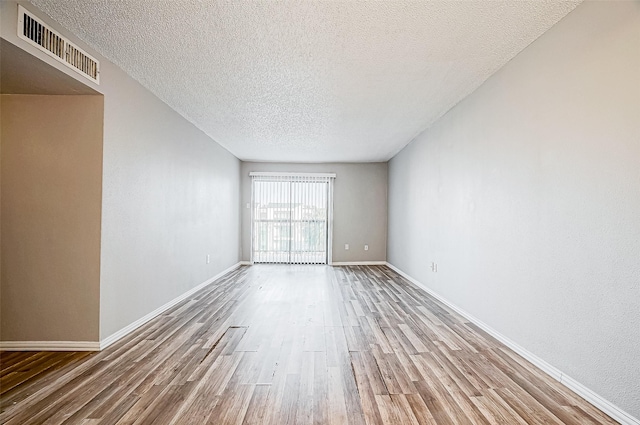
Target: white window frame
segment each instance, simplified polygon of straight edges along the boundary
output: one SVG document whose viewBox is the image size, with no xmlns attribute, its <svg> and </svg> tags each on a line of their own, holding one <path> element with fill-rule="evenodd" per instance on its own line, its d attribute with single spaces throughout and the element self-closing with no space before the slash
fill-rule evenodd
<svg viewBox="0 0 640 425">
<path fill-rule="evenodd" d="M 283 172 L 250 172 L 251 182 L 250 226 L 251 228 L 250 243 L 250 265 L 254 264 L 254 218 L 255 213 L 254 182 L 254 177 L 294 178 L 305 177 L 322 178 L 326 178 L 328 182 L 327 216 L 327 265 L 333 265 L 333 254 L 332 250 L 333 240 L 333 216 L 334 202 L 333 197 L 334 185 L 334 181 L 336 177 L 336 173 L 305 173 Z"/>
</svg>

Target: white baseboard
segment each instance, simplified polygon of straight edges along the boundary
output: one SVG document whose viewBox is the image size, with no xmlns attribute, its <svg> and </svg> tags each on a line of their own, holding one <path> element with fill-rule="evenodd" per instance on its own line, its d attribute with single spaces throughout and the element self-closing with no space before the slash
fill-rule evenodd
<svg viewBox="0 0 640 425">
<path fill-rule="evenodd" d="M 241 266 L 244 262 L 239 262 L 234 265 L 226 269 L 209 279 L 165 304 L 139 319 L 100 341 L 99 346 L 100 351 L 104 349 L 126 336 L 165 311 L 174 306 L 223 276 Z"/>
<path fill-rule="evenodd" d="M 368 265 L 387 265 L 387 261 L 357 261 L 353 262 L 332 262 L 327 265 L 334 266 L 345 266 Z M 238 264 L 241 265 L 252 265 L 254 264 L 249 261 L 242 261 Z"/>
<path fill-rule="evenodd" d="M 353 262 L 332 262 L 331 265 L 334 266 L 347 266 L 368 265 L 387 265 L 387 261 L 357 261 Z"/>
<path fill-rule="evenodd" d="M 562 384 L 623 425 L 640 425 L 640 420 L 634 417 L 577 381 L 571 378 L 558 369 L 524 348 L 478 319 L 455 305 L 426 286 L 390 263 L 386 262 L 387 266 L 418 287 L 445 305 L 470 321 L 498 340 L 503 344 L 527 360 Z"/>
<path fill-rule="evenodd" d="M 565 386 L 570 389 L 617 421 L 624 425 L 640 425 L 640 418 L 636 418 L 612 403 L 582 384 L 567 375 L 563 373 L 562 378 L 560 382 Z"/>
<path fill-rule="evenodd" d="M 100 342 L 95 341 L 0 341 L 0 351 L 100 351 Z"/>
</svg>

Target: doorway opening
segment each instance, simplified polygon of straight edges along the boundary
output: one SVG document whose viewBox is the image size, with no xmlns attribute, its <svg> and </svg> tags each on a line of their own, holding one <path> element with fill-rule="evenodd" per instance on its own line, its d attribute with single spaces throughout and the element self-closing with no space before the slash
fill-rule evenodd
<svg viewBox="0 0 640 425">
<path fill-rule="evenodd" d="M 329 264 L 331 256 L 332 203 L 333 181 L 335 174 L 267 173 L 251 173 L 252 183 L 252 263 L 318 264 Z"/>
</svg>

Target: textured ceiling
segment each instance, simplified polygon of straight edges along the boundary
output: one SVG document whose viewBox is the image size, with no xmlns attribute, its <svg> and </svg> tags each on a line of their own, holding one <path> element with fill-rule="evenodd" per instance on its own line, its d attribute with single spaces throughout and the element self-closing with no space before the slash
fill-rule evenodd
<svg viewBox="0 0 640 425">
<path fill-rule="evenodd" d="M 571 10 L 580 1 L 536 0 L 489 1 L 335 2 L 270 2 L 187 0 L 31 0 L 36 6 L 104 55 L 242 160 L 319 162 L 387 160 Z"/>
</svg>

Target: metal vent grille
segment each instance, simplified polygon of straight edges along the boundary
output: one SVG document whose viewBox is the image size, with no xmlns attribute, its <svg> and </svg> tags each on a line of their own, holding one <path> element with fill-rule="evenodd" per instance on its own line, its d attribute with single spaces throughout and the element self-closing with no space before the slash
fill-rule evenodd
<svg viewBox="0 0 640 425">
<path fill-rule="evenodd" d="M 66 65 L 92 81 L 99 84 L 99 62 L 65 38 L 53 30 L 49 28 L 38 18 L 28 11 L 23 7 L 18 5 L 18 36 Z"/>
</svg>

